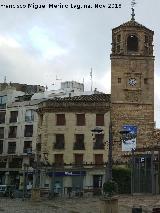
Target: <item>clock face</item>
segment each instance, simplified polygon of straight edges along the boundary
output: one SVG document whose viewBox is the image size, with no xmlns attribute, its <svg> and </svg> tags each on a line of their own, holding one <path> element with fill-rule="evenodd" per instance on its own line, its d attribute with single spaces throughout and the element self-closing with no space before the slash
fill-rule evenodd
<svg viewBox="0 0 160 213">
<path fill-rule="evenodd" d="M 135 78 L 131 78 L 128 80 L 128 84 L 132 86 L 135 86 L 137 82 Z"/>
</svg>

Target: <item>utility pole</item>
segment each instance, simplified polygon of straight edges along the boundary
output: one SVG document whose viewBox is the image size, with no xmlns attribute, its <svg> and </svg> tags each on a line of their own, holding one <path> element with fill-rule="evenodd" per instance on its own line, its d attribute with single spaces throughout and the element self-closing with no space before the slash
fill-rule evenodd
<svg viewBox="0 0 160 213">
<path fill-rule="evenodd" d="M 26 187 L 26 165 L 24 162 L 23 167 L 23 201 L 25 199 Z"/>
<path fill-rule="evenodd" d="M 106 169 L 105 182 L 112 180 L 112 144 L 113 146 L 112 137 L 112 124 L 110 120 L 109 129 L 109 137 L 108 152 L 108 164 L 106 165 Z"/>
<path fill-rule="evenodd" d="M 51 198 L 55 197 L 54 196 L 54 172 L 55 174 L 54 166 L 54 162 L 52 165 L 52 173 L 51 186 Z"/>
</svg>

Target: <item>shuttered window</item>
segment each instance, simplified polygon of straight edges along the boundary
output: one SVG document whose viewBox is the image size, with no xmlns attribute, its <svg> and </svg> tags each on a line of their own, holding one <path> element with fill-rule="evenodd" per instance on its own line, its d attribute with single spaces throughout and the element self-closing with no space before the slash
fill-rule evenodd
<svg viewBox="0 0 160 213">
<path fill-rule="evenodd" d="M 58 165 L 62 165 L 63 163 L 63 154 L 55 154 L 55 164 Z"/>
<path fill-rule="evenodd" d="M 103 163 L 103 154 L 95 154 L 95 164 L 98 165 L 102 165 Z"/>
<path fill-rule="evenodd" d="M 10 126 L 9 128 L 9 132 L 8 137 L 11 138 L 16 138 L 17 132 L 17 126 Z"/>
<path fill-rule="evenodd" d="M 83 154 L 75 154 L 75 163 L 76 165 L 80 165 L 83 164 Z"/>
<path fill-rule="evenodd" d="M 104 126 L 104 114 L 96 114 L 96 126 Z"/>
<path fill-rule="evenodd" d="M 57 114 L 56 117 L 56 125 L 65 125 L 66 121 L 65 123 L 65 114 Z"/>
<path fill-rule="evenodd" d="M 4 127 L 0 127 L 0 139 L 3 139 L 4 137 Z"/>
<path fill-rule="evenodd" d="M 77 126 L 84 126 L 85 124 L 85 114 L 78 114 L 76 115 L 77 119 Z"/>
</svg>

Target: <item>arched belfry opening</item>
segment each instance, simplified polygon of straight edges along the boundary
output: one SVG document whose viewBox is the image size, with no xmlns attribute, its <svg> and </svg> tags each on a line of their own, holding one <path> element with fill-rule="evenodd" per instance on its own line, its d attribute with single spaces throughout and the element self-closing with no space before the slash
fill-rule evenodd
<svg viewBox="0 0 160 213">
<path fill-rule="evenodd" d="M 136 52 L 138 51 L 138 40 L 137 36 L 133 35 L 129 35 L 127 39 L 127 51 Z"/>
</svg>

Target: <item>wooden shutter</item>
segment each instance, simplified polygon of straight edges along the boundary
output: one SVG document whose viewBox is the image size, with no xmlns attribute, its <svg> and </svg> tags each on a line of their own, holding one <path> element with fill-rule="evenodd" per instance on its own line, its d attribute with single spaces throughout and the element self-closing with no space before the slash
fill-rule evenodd
<svg viewBox="0 0 160 213">
<path fill-rule="evenodd" d="M 60 125 L 65 125 L 65 114 L 58 114 L 56 115 L 57 117 L 57 123 L 55 124 Z"/>
<path fill-rule="evenodd" d="M 85 114 L 77 114 L 77 126 L 84 126 L 85 124 Z"/>
<path fill-rule="evenodd" d="M 103 164 L 103 154 L 95 154 L 95 164 L 99 165 Z"/>
<path fill-rule="evenodd" d="M 96 114 L 96 126 L 104 126 L 104 114 Z"/>
</svg>

